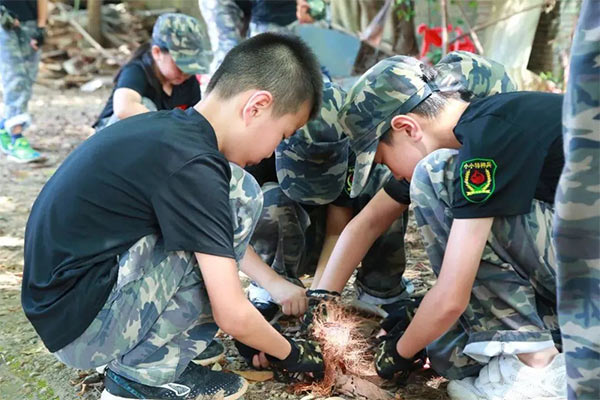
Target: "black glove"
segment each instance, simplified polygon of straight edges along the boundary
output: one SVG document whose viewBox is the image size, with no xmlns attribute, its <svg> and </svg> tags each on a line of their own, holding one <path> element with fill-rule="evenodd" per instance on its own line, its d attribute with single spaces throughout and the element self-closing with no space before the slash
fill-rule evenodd
<svg viewBox="0 0 600 400">
<path fill-rule="evenodd" d="M 307 310 L 303 318 L 302 323 L 301 330 L 306 331 L 311 328 L 315 315 L 320 314 L 327 315 L 327 311 L 325 306 L 325 302 L 330 301 L 339 301 L 341 297 L 340 293 L 323 289 L 310 290 L 310 289 L 306 291 L 306 295 L 308 302 Z"/>
<path fill-rule="evenodd" d="M 31 36 L 31 38 L 37 41 L 37 45 L 39 49 L 44 44 L 45 40 L 46 31 L 44 27 L 37 27 L 36 29 Z"/>
<path fill-rule="evenodd" d="M 375 356 L 375 365 L 377 374 L 382 378 L 389 380 L 395 380 L 404 383 L 410 374 L 416 367 L 415 359 L 406 359 L 399 355 L 396 349 L 396 344 L 397 340 L 392 339 L 388 339 L 382 341 L 378 347 Z"/>
<path fill-rule="evenodd" d="M 392 329 L 404 331 L 412 320 L 420 303 L 423 298 L 411 298 L 402 300 L 393 308 L 385 308 L 389 315 L 381 321 L 380 325 L 382 329 L 386 331 L 389 336 Z"/>
<path fill-rule="evenodd" d="M 324 379 L 324 360 L 319 345 L 313 341 L 298 339 L 291 339 L 284 336 L 291 345 L 291 352 L 283 361 L 277 358 L 267 354 L 266 356 L 270 363 L 275 374 L 276 380 L 287 382 L 292 382 L 316 380 Z M 309 373 L 313 376 L 308 375 Z"/>
<path fill-rule="evenodd" d="M 15 23 L 17 19 L 16 15 L 12 12 L 8 10 L 5 6 L 1 5 L 0 6 L 0 26 L 2 26 L 2 28 L 6 30 L 10 30 L 15 28 Z"/>
<path fill-rule="evenodd" d="M 396 344 L 412 320 L 412 316 L 406 308 L 402 307 L 396 314 L 390 316 L 382 321 L 381 326 L 388 333 L 380 338 L 381 342 L 377 348 L 375 355 L 375 365 L 377 374 L 381 377 L 388 380 L 393 380 L 400 384 L 404 384 L 408 378 L 411 372 L 421 367 L 425 363 L 426 355 L 424 351 L 419 352 L 412 359 L 406 359 L 399 355 L 396 349 Z M 393 320 L 397 323 L 392 326 Z"/>
</svg>

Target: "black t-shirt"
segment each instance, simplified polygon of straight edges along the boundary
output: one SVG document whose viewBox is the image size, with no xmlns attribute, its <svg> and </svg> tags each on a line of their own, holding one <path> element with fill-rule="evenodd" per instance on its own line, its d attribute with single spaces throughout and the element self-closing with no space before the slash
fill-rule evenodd
<svg viewBox="0 0 600 400">
<path fill-rule="evenodd" d="M 0 0 L 0 4 L 6 7 L 10 11 L 15 14 L 20 21 L 24 21 L 37 20 L 38 17 L 37 12 L 37 0 Z"/>
<path fill-rule="evenodd" d="M 250 17 L 252 22 L 261 23 L 271 23 L 283 26 L 287 25 L 296 20 L 296 0 L 236 0 L 236 3 L 244 13 L 246 17 Z"/>
<path fill-rule="evenodd" d="M 455 177 L 452 210 L 454 217 L 459 219 L 517 215 L 529 213 L 533 198 L 553 204 L 557 185 L 564 163 L 561 118 L 563 95 L 535 92 L 514 92 L 491 96 L 470 104 L 463 114 L 454 130 L 455 135 L 462 145 L 458 155 L 459 174 Z"/>
<path fill-rule="evenodd" d="M 401 204 L 408 205 L 410 204 L 410 183 L 406 179 L 398 180 L 392 176 L 389 180 L 384 187 L 385 192 L 394 200 Z"/>
<path fill-rule="evenodd" d="M 144 61 L 138 60 L 125 65 L 122 69 L 118 77 L 117 82 L 106 104 L 94 126 L 103 118 L 110 117 L 113 113 L 113 100 L 114 92 L 119 88 L 126 88 L 134 90 L 142 96 L 148 98 L 153 101 L 158 110 L 170 110 L 175 108 L 186 109 L 194 105 L 200 101 L 201 95 L 199 84 L 194 75 L 179 85 L 172 87 L 172 93 L 170 96 L 165 93 L 157 79 L 150 73 L 147 64 L 149 60 Z M 149 57 L 149 54 L 143 57 Z"/>
<path fill-rule="evenodd" d="M 218 151 L 215 133 L 205 118 L 191 108 L 187 111 L 177 110 L 146 113 L 126 119 L 106 128 L 87 140 L 72 152 L 45 185 L 34 204 L 26 228 L 22 302 L 25 313 L 50 351 L 57 351 L 81 335 L 102 308 L 117 278 L 117 257 L 141 238 L 150 234 L 162 234 L 167 251 L 183 250 L 233 258 L 233 226 L 229 202 L 230 167 L 224 156 Z"/>
</svg>

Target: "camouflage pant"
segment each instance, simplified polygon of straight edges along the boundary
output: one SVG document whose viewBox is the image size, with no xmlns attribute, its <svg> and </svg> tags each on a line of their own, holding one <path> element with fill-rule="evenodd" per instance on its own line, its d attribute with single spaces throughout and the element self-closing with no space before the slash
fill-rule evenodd
<svg viewBox="0 0 600 400">
<path fill-rule="evenodd" d="M 567 368 L 568 390 L 568 399 L 600 399 L 600 215 L 598 186 L 600 182 L 600 132 L 598 125 L 600 114 L 600 70 L 598 62 L 600 55 L 600 2 L 587 0 L 583 5 L 571 52 L 571 64 L 569 81 L 563 108 L 563 128 L 565 155 L 565 167 L 561 176 L 557 193 L 554 237 L 556 244 L 558 267 L 558 309 Z"/>
<path fill-rule="evenodd" d="M 113 371 L 135 381 L 150 385 L 159 385 L 172 382 L 181 374 L 191 360 L 203 351 L 212 339 L 217 330 L 206 289 L 194 253 L 181 251 L 165 252 L 162 236 L 150 235 L 142 238 L 119 257 L 119 271 L 117 281 L 107 301 L 92 323 L 80 337 L 54 354 L 60 360 L 71 367 L 85 369 L 107 364 Z M 242 258 L 262 208 L 262 198 L 259 187 L 254 178 L 238 166 L 232 164 L 232 178 L 230 182 L 231 206 L 234 217 L 234 249 L 237 261 Z"/>
<path fill-rule="evenodd" d="M 455 326 L 426 348 L 435 371 L 450 379 L 457 379 L 476 374 L 491 357 L 501 354 L 515 354 L 538 351 L 555 345 L 560 339 L 556 317 L 556 263 L 551 237 L 553 210 L 550 204 L 533 200 L 530 213 L 522 215 L 495 218 L 481 261 L 474 284 L 469 305 Z M 451 205 L 455 195 L 453 182 L 459 173 L 457 151 L 444 149 L 432 153 L 417 165 L 411 185 L 411 197 L 418 226 L 424 239 L 428 256 L 435 274 L 439 274 L 452 223 Z"/>
<path fill-rule="evenodd" d="M 211 73 L 215 71 L 221 63 L 228 52 L 230 50 L 244 39 L 244 32 L 247 32 L 249 37 L 266 32 L 289 32 L 289 26 L 283 26 L 271 23 L 261 23 L 250 20 L 248 30 L 244 18 L 244 14 L 234 0 L 198 0 L 200 9 L 203 17 L 206 23 L 213 53 L 213 60 L 211 64 Z"/>
<path fill-rule="evenodd" d="M 263 184 L 264 208 L 252 239 L 251 244 L 255 250 L 267 264 L 271 265 L 274 270 L 290 281 L 300 284 L 298 277 L 306 273 L 314 273 L 316 265 L 325 235 L 326 212 L 327 206 L 316 207 L 308 214 L 300 204 L 288 198 L 276 183 Z M 408 217 L 407 212 L 395 222 L 373 245 L 362 261 L 362 266 L 358 271 L 356 285 L 361 299 L 370 303 L 383 304 L 394 302 L 407 292 L 402 276 L 406 263 L 404 248 L 404 238 Z M 376 168 L 365 188 L 366 196 L 359 201 L 360 205 L 353 210 L 357 214 L 386 182 L 390 175 L 388 168 Z M 270 301 L 269 294 L 253 285 L 250 289 L 250 296 L 252 300 Z"/>
<path fill-rule="evenodd" d="M 0 76 L 2 80 L 5 127 L 10 132 L 13 127 L 21 125 L 24 129 L 30 124 L 31 120 L 28 110 L 28 103 L 31 97 L 34 83 L 37 76 L 40 52 L 33 49 L 30 45 L 30 41 L 37 26 L 36 21 L 21 22 L 20 28 L 7 30 L 0 27 Z"/>
<path fill-rule="evenodd" d="M 111 125 L 120 120 L 114 112 L 113 114 L 100 120 L 95 127 L 96 131 L 97 132 L 107 126 Z M 150 99 L 146 97 L 142 97 L 141 104 L 145 106 L 149 111 L 157 111 L 157 107 L 154 102 Z"/>
</svg>

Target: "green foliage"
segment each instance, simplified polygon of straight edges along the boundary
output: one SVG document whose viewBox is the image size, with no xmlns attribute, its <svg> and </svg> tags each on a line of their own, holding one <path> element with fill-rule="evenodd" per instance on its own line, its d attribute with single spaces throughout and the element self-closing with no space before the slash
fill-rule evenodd
<svg viewBox="0 0 600 400">
<path fill-rule="evenodd" d="M 407 21 L 414 17 L 416 13 L 414 8 L 412 7 L 411 0 L 395 0 L 394 4 L 397 16 L 399 19 L 403 19 Z"/>
</svg>

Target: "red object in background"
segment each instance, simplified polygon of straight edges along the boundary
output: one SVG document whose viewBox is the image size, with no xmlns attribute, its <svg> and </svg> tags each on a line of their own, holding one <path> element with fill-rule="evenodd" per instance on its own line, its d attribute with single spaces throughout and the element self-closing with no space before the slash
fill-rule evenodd
<svg viewBox="0 0 600 400">
<path fill-rule="evenodd" d="M 421 47 L 420 58 L 424 60 L 432 45 L 441 48 L 442 44 L 442 40 L 441 35 L 442 31 L 442 27 L 434 27 L 430 28 L 424 24 L 420 24 L 417 29 L 417 33 L 423 36 L 423 42 Z M 457 41 L 448 46 L 448 51 L 465 50 L 463 51 L 473 52 L 475 51 L 475 47 L 471 40 L 467 35 L 465 37 Z M 457 27 L 453 30 L 452 24 L 446 27 L 449 33 L 453 31 L 458 36 L 462 35 L 464 31 L 459 27 Z"/>
</svg>

